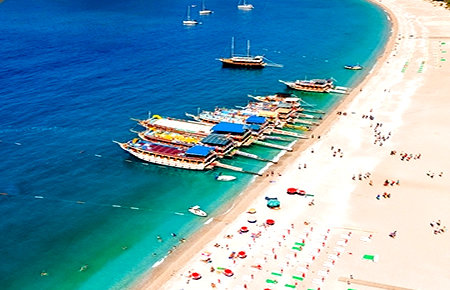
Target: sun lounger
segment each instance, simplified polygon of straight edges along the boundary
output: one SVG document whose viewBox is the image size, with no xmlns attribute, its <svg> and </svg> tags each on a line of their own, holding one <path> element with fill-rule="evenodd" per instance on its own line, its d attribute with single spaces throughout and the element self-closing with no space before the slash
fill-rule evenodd
<svg viewBox="0 0 450 290">
<path fill-rule="evenodd" d="M 303 281 L 304 278 L 299 276 L 292 276 L 292 278 L 298 280 Z"/>
<path fill-rule="evenodd" d="M 296 288 L 296 286 L 291 284 L 286 284 L 283 286 L 290 288 Z"/>
<path fill-rule="evenodd" d="M 266 283 L 275 284 L 279 283 L 277 282 L 279 281 L 268 279 L 266 279 Z"/>
<path fill-rule="evenodd" d="M 363 256 L 363 259 L 368 260 L 372 260 L 370 261 L 377 262 L 379 258 L 379 256 L 377 255 L 367 255 L 367 254 Z"/>
<path fill-rule="evenodd" d="M 304 243 L 296 242 L 295 241 L 295 245 L 298 246 L 305 246 L 305 244 Z"/>
<path fill-rule="evenodd" d="M 281 273 L 273 272 L 270 274 L 277 276 L 282 276 L 282 274 Z"/>
<path fill-rule="evenodd" d="M 301 251 L 303 249 L 300 247 L 292 247 L 293 250 Z"/>
</svg>

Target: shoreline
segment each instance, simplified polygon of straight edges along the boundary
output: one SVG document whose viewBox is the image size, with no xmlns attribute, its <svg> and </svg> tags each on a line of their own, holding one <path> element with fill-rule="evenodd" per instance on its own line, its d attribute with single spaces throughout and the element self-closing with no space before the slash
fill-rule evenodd
<svg viewBox="0 0 450 290">
<path fill-rule="evenodd" d="M 222 223 L 226 225 L 230 223 L 247 208 L 249 207 L 266 185 L 263 181 L 264 176 L 257 176 L 244 190 L 239 196 L 220 208 L 214 220 L 197 231 L 176 248 L 173 252 L 157 262 L 149 269 L 149 273 L 132 285 L 132 289 L 158 289 L 178 271 L 183 267 L 181 266 L 174 267 L 173 265 L 184 264 L 188 261 L 204 247 L 209 242 L 222 231 L 222 228 L 217 226 Z M 398 27 L 395 17 L 392 12 L 375 0 L 366 0 L 383 8 L 390 18 L 391 28 L 390 34 L 386 44 L 379 56 L 372 69 L 351 92 L 336 104 L 325 117 L 319 125 L 307 135 L 315 135 L 319 136 L 329 130 L 332 124 L 338 117 L 337 112 L 345 110 L 346 106 L 353 100 L 375 72 L 379 70 L 382 62 L 386 59 L 393 48 Z M 284 168 L 286 163 L 296 158 L 298 154 L 304 151 L 318 139 L 308 138 L 310 139 L 298 139 L 294 145 L 292 152 L 286 152 L 280 159 L 277 164 L 272 164 L 269 168 L 274 171 Z"/>
<path fill-rule="evenodd" d="M 220 234 L 235 223 L 243 213 L 260 199 L 271 185 L 270 181 L 271 177 L 257 177 L 244 191 L 240 196 L 222 208 L 213 221 L 192 235 L 185 243 L 181 245 L 170 255 L 166 257 L 163 263 L 154 269 L 134 285 L 132 289 L 158 289 L 171 286 L 167 285 L 174 282 L 169 280 L 189 265 L 196 255 L 216 239 L 221 239 Z M 360 113 L 363 108 L 358 107 L 358 99 L 364 99 L 367 91 L 365 86 L 371 83 L 377 83 L 380 71 L 387 66 L 386 60 L 396 54 L 396 49 L 401 50 L 400 45 L 399 23 L 389 5 L 395 6 L 400 4 L 372 1 L 371 2 L 382 7 L 389 16 L 391 24 L 391 33 L 388 41 L 383 51 L 378 58 L 373 68 L 352 92 L 336 105 L 324 119 L 318 127 L 310 133 L 324 138 L 319 139 L 313 138 L 297 141 L 292 152 L 287 152 L 278 163 L 271 166 L 270 170 L 283 173 L 283 177 L 292 173 L 292 164 L 297 164 L 299 159 L 308 154 L 307 149 L 313 146 L 322 147 L 322 143 L 328 142 L 329 135 L 335 135 L 335 123 L 344 122 L 354 117 L 351 113 L 347 116 L 338 115 L 337 112 L 343 112 L 352 111 L 352 105 L 358 108 L 353 110 Z M 349 228 L 361 228 L 351 213 L 342 215 L 330 224 L 337 225 L 333 230 L 340 231 Z M 391 172 L 391 167 L 382 164 L 393 160 L 385 161 L 386 157 L 377 155 L 373 162 L 372 168 L 374 179 L 377 172 Z M 359 232 L 378 233 L 380 225 L 372 221 L 367 223 L 370 227 Z M 357 194 L 363 191 L 367 191 L 367 187 L 358 184 L 349 186 L 351 194 Z M 325 208 L 336 210 L 333 206 L 327 203 L 335 197 L 324 195 L 323 200 Z M 315 224 L 321 225 L 326 220 L 330 221 L 330 217 L 318 216 Z M 351 200 L 347 200 L 349 208 L 354 212 L 360 211 L 359 204 L 354 207 Z M 394 137 L 397 128 L 404 126 L 405 120 L 399 120 L 393 127 Z M 345 256 L 343 263 L 347 265 L 343 269 L 352 268 L 349 258 Z M 343 141 L 334 136 L 332 144 Z M 400 3 L 404 9 L 407 5 L 404 1 Z M 383 240 L 381 244 L 385 246 L 389 241 Z M 344 276 L 344 271 L 335 271 Z M 339 287 L 339 282 L 335 282 L 334 286 Z M 360 212 L 356 219 L 362 218 Z M 345 225 L 355 225 L 355 227 L 342 226 Z M 403 140 L 396 140 L 399 145 Z M 394 164 L 396 168 L 403 165 Z M 311 209 L 306 207 L 305 212 Z M 355 149 L 355 153 L 361 153 Z M 322 204 L 322 196 L 319 200 Z M 405 102 L 409 108 L 409 103 Z"/>
</svg>

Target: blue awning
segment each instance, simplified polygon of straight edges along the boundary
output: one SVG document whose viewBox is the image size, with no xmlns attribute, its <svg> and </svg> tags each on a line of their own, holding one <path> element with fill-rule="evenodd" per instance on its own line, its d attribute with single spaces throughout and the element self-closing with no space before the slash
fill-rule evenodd
<svg viewBox="0 0 450 290">
<path fill-rule="evenodd" d="M 187 150 L 186 153 L 188 155 L 203 156 L 203 157 L 208 155 L 213 149 L 213 148 L 207 146 L 195 145 Z"/>
<path fill-rule="evenodd" d="M 246 123 L 251 124 L 264 124 L 266 122 L 266 118 L 264 117 L 262 117 L 253 115 L 251 116 L 246 119 Z"/>
<path fill-rule="evenodd" d="M 251 123 L 250 128 L 252 131 L 259 131 L 261 127 L 260 125 L 252 124 Z"/>
<path fill-rule="evenodd" d="M 223 135 L 217 134 L 211 134 L 201 140 L 202 143 L 210 145 L 218 145 L 222 146 L 226 145 L 231 142 L 231 140 Z"/>
<path fill-rule="evenodd" d="M 236 133 L 241 134 L 245 132 L 246 130 L 245 126 L 243 124 L 239 124 L 224 122 L 222 122 L 212 127 L 212 131 L 214 132 L 229 133 Z"/>
</svg>

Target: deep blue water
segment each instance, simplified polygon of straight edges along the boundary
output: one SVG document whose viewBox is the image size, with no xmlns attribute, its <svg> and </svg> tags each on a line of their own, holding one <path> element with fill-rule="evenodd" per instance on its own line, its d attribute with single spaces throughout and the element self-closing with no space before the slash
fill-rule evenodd
<svg viewBox="0 0 450 290">
<path fill-rule="evenodd" d="M 246 105 L 248 94 L 265 94 L 286 90 L 278 79 L 318 78 L 333 77 L 343 86 L 353 86 L 373 64 L 389 34 L 389 24 L 382 10 L 362 0 L 282 0 L 278 1 L 254 0 L 255 10 L 248 12 L 237 11 L 235 1 L 207 0 L 207 7 L 215 11 L 210 16 L 197 16 L 198 7 L 192 9 L 191 15 L 203 23 L 195 27 L 184 27 L 181 23 L 186 13 L 188 1 L 44 0 L 33 1 L 8 0 L 0 4 L 0 169 L 0 235 L 0 284 L 2 289 L 100 289 L 125 287 L 165 255 L 170 248 L 199 227 L 203 221 L 185 212 L 190 205 L 199 204 L 211 214 L 222 204 L 236 196 L 251 180 L 252 176 L 235 173 L 239 182 L 221 183 L 214 181 L 215 172 L 192 172 L 139 163 L 124 152 L 111 140 L 125 141 L 135 136 L 128 130 L 136 125 L 129 117 L 145 118 L 150 110 L 154 114 L 183 118 L 185 113 L 222 106 Z M 236 52 L 245 53 L 247 39 L 251 40 L 253 54 L 264 54 L 273 62 L 283 64 L 283 68 L 269 67 L 259 71 L 223 69 L 216 58 L 229 55 L 231 36 L 236 38 Z M 296 93 L 306 101 L 324 109 L 332 107 L 343 96 Z M 264 163 L 243 158 L 235 158 L 226 162 L 252 170 L 262 169 Z M 270 158 L 279 154 L 278 150 L 255 146 L 245 150 Z M 367 67 L 366 71 L 356 72 L 341 69 L 346 63 L 358 63 Z M 83 265 L 89 265 L 85 271 L 79 271 Z"/>
</svg>

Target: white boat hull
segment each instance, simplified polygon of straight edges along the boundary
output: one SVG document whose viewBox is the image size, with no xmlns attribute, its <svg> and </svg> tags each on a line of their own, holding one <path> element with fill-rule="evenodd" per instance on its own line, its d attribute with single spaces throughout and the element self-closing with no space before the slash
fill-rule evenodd
<svg viewBox="0 0 450 290">
<path fill-rule="evenodd" d="M 221 181 L 231 181 L 236 179 L 236 177 L 235 176 L 227 175 L 219 175 L 221 176 L 217 176 L 216 179 L 216 180 Z"/>
<path fill-rule="evenodd" d="M 197 206 L 194 206 L 190 208 L 189 207 L 188 211 L 195 215 L 203 217 L 206 217 L 207 215 L 207 213 L 202 210 Z"/>
</svg>

